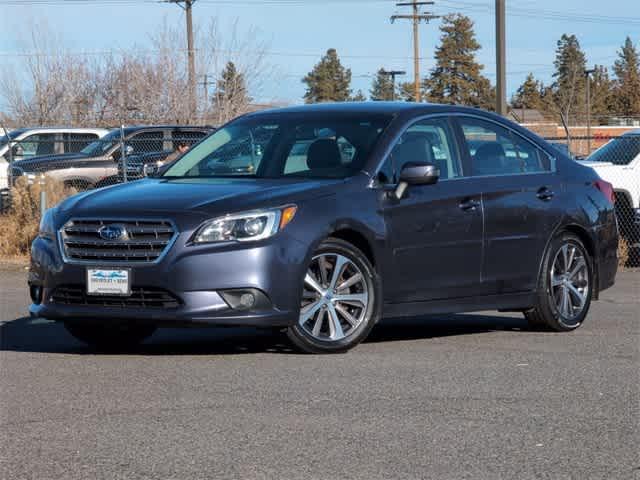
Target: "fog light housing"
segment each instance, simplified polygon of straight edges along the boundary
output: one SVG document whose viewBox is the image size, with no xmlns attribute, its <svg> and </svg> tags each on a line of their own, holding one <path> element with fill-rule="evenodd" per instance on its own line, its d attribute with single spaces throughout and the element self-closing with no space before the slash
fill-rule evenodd
<svg viewBox="0 0 640 480">
<path fill-rule="evenodd" d="M 259 310 L 269 309 L 271 307 L 271 303 L 265 293 L 260 290 L 253 288 L 249 288 L 245 289 L 233 289 L 220 291 L 219 293 L 231 309 L 240 311 Z"/>
<path fill-rule="evenodd" d="M 29 287 L 30 297 L 33 303 L 35 304 L 39 304 L 42 302 L 43 290 L 41 286 L 34 285 L 30 285 Z"/>
</svg>

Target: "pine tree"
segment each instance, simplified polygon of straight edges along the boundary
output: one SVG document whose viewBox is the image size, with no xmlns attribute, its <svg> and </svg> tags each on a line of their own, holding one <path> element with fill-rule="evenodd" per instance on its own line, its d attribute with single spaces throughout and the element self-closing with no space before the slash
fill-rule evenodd
<svg viewBox="0 0 640 480">
<path fill-rule="evenodd" d="M 229 60 L 216 84 L 216 92 L 213 98 L 214 106 L 218 122 L 223 123 L 237 116 L 243 112 L 251 101 L 248 93 L 244 75 L 238 71 L 234 63 Z"/>
<path fill-rule="evenodd" d="M 351 84 L 351 70 L 343 67 L 335 49 L 329 49 L 319 62 L 314 67 L 312 71 L 304 77 L 302 81 L 307 84 L 307 90 L 304 96 L 305 103 L 312 103 L 336 101 L 346 101 L 350 99 L 351 93 L 350 82 Z"/>
<path fill-rule="evenodd" d="M 555 70 L 553 75 L 554 81 L 552 85 L 553 101 L 549 107 L 559 115 L 568 139 L 570 138 L 569 127 L 572 115 L 575 117 L 577 113 L 584 111 L 585 85 L 586 87 L 585 76 L 586 58 L 575 35 L 563 34 L 557 43 L 556 58 L 554 62 Z"/>
<path fill-rule="evenodd" d="M 428 99 L 435 102 L 453 104 L 459 104 L 490 109 L 494 107 L 495 92 L 489 80 L 481 74 L 484 67 L 475 60 L 475 53 L 481 48 L 475 37 L 473 20 L 461 14 L 451 14 L 443 17 L 443 23 L 440 28 L 441 32 L 440 43 L 436 50 L 436 66 L 427 80 L 423 84 Z"/>
<path fill-rule="evenodd" d="M 389 101 L 394 100 L 394 85 L 391 76 L 387 74 L 385 70 L 381 67 L 378 71 L 372 83 L 372 87 L 370 91 L 370 98 L 374 101 Z"/>
<path fill-rule="evenodd" d="M 356 102 L 362 102 L 367 100 L 367 98 L 362 91 L 363 90 L 358 90 L 356 93 L 356 94 L 349 98 L 349 101 Z"/>
<path fill-rule="evenodd" d="M 409 102 L 415 102 L 415 91 L 413 82 L 403 82 L 399 84 L 398 91 L 398 96 L 403 100 Z"/>
<path fill-rule="evenodd" d="M 519 109 L 541 109 L 542 105 L 542 83 L 534 77 L 533 73 L 529 73 L 522 85 L 518 88 L 511 101 L 511 107 Z"/>
<path fill-rule="evenodd" d="M 638 51 L 629 37 L 627 37 L 624 45 L 618 53 L 618 58 L 614 64 L 613 69 L 615 76 L 615 109 L 620 115 L 627 116 L 636 115 L 640 114 L 640 61 Z"/>
<path fill-rule="evenodd" d="M 593 72 L 590 77 L 590 95 L 591 115 L 596 119 L 598 123 L 604 123 L 607 117 L 611 111 L 614 99 L 613 92 L 613 83 L 609 77 L 608 71 L 606 67 L 596 65 Z"/>
</svg>

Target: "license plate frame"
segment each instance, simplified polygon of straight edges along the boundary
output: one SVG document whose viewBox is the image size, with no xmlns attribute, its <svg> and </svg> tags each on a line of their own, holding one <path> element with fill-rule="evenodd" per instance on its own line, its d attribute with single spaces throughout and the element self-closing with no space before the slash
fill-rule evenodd
<svg viewBox="0 0 640 480">
<path fill-rule="evenodd" d="M 130 268 L 96 267 L 86 267 L 86 294 L 92 296 L 111 296 L 126 297 L 131 296 L 131 281 L 132 273 Z"/>
</svg>

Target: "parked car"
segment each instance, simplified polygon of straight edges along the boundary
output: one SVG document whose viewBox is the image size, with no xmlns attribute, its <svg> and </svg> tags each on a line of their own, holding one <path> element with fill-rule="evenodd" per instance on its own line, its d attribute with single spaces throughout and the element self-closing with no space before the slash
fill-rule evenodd
<svg viewBox="0 0 640 480">
<path fill-rule="evenodd" d="M 615 203 L 622 235 L 630 241 L 631 246 L 636 248 L 640 247 L 640 129 L 631 131 L 612 139 L 589 156 L 581 163 L 594 169 L 600 177 L 611 183 L 614 189 Z"/>
<path fill-rule="evenodd" d="M 14 176 L 34 174 L 44 172 L 49 176 L 77 189 L 82 190 L 93 188 L 97 182 L 107 177 L 111 177 L 118 174 L 118 166 L 121 161 L 121 129 L 114 129 L 101 139 L 90 144 L 78 153 L 52 156 L 40 156 L 27 160 L 15 162 L 12 171 Z M 133 126 L 124 128 L 126 156 L 150 152 L 159 152 L 165 150 L 173 150 L 174 139 L 189 139 L 195 142 L 207 135 L 212 130 L 208 127 L 170 126 Z"/>
<path fill-rule="evenodd" d="M 67 153 L 76 153 L 85 148 L 88 144 L 105 136 L 109 130 L 98 128 L 50 128 L 24 128 L 12 130 L 6 135 L 0 135 L 0 191 L 8 188 L 8 170 L 10 161 L 15 162 L 43 155 L 55 155 Z M 8 147 L 11 142 L 11 149 Z"/>
<path fill-rule="evenodd" d="M 380 318 L 493 309 L 522 312 L 532 325 L 565 332 L 579 327 L 586 318 L 591 301 L 615 282 L 618 239 L 611 185 L 590 169 L 568 159 L 541 138 L 497 115 L 470 108 L 422 104 L 373 102 L 311 105 L 247 114 L 217 130 L 156 177 L 78 194 L 46 212 L 33 245 L 29 281 L 32 315 L 63 322 L 70 333 L 89 344 L 119 348 L 142 341 L 160 326 L 201 325 L 252 326 L 285 329 L 291 341 L 303 351 L 321 353 L 344 351 L 363 341 Z M 254 168 L 234 168 L 253 151 Z M 260 149 L 253 141 L 261 131 Z M 221 160 L 235 167 L 220 169 Z"/>
</svg>

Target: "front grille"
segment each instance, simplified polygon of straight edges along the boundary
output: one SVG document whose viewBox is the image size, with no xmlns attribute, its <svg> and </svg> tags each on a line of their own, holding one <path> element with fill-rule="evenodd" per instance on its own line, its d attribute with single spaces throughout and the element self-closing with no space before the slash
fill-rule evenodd
<svg viewBox="0 0 640 480">
<path fill-rule="evenodd" d="M 68 285 L 57 287 L 50 296 L 50 302 L 58 304 L 69 305 L 96 306 L 128 308 L 145 308 L 168 309 L 177 308 L 183 304 L 180 299 L 164 289 L 148 287 L 132 287 L 131 295 L 126 297 L 118 296 L 95 296 L 86 294 L 86 290 L 84 286 L 78 285 Z"/>
<path fill-rule="evenodd" d="M 118 221 L 114 220 L 82 220 L 70 220 L 61 230 L 61 239 L 66 258 L 73 261 L 91 262 L 142 263 L 148 263 L 156 261 L 168 248 L 177 232 L 171 222 L 163 220 Z M 111 240 L 105 239 L 100 235 L 100 230 L 104 227 L 115 225 L 125 232 L 123 238 Z"/>
</svg>

